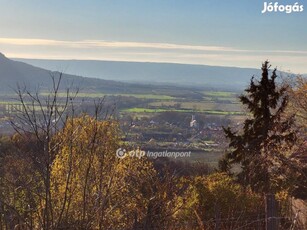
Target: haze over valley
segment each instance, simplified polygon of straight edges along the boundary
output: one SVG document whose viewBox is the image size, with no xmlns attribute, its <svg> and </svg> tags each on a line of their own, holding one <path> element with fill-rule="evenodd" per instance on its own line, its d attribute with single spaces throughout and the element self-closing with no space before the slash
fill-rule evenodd
<svg viewBox="0 0 307 230">
<path fill-rule="evenodd" d="M 109 80 L 155 84 L 159 83 L 186 86 L 222 88 L 226 88 L 236 90 L 241 89 L 249 83 L 250 77 L 254 75 L 260 77 L 260 70 L 251 68 L 222 67 L 218 66 L 195 65 L 189 64 L 159 63 L 137 62 L 106 61 L 90 60 L 50 60 L 28 59 L 15 59 L 15 60 L 30 64 L 35 66 L 54 71 L 63 71 L 66 73 L 82 76 L 99 78 Z"/>
</svg>

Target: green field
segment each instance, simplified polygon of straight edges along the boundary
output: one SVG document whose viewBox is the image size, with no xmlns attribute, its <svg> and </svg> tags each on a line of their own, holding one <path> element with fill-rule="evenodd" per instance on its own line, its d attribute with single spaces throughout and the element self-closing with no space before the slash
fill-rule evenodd
<svg viewBox="0 0 307 230">
<path fill-rule="evenodd" d="M 202 91 L 203 95 L 211 97 L 236 97 L 237 95 L 237 93 L 232 92 L 216 91 L 203 91 L 203 93 Z"/>
<path fill-rule="evenodd" d="M 97 93 L 79 93 L 76 95 L 80 98 L 102 98 L 106 96 L 116 96 L 129 97 L 133 97 L 141 99 L 147 99 L 164 100 L 170 100 L 174 99 L 174 97 L 166 95 L 150 94 L 115 94 Z M 66 93 L 63 92 L 58 94 L 59 97 L 66 97 Z M 41 95 L 45 96 L 50 95 L 47 93 L 41 93 Z"/>
<path fill-rule="evenodd" d="M 107 96 L 108 100 L 113 100 L 112 96 L 118 97 L 115 100 L 122 104 L 125 106 L 117 108 L 119 112 L 135 114 L 137 113 L 142 114 L 148 114 L 165 112 L 170 111 L 176 112 L 195 113 L 195 112 L 213 115 L 229 115 L 236 116 L 234 115 L 242 116 L 244 113 L 237 97 L 238 93 L 223 91 L 210 91 L 196 90 L 188 91 L 175 88 L 171 88 L 169 92 L 165 89 L 150 89 L 141 89 L 138 91 L 143 93 L 117 93 L 113 94 L 100 92 L 79 92 L 77 95 L 76 102 L 80 101 L 85 98 L 91 99 L 94 101 L 95 98 L 102 98 Z M 0 101 L 0 105 L 18 105 L 19 102 L 13 100 L 14 96 L 10 97 L 3 97 L 3 101 Z M 57 95 L 63 99 L 67 96 L 65 92 L 61 92 Z M 40 94 L 43 98 L 50 94 L 46 92 Z"/>
</svg>

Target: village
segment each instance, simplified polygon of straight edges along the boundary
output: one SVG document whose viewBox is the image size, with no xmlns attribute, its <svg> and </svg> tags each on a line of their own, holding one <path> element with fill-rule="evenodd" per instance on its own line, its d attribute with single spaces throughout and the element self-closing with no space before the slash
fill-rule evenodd
<svg viewBox="0 0 307 230">
<path fill-rule="evenodd" d="M 134 146 L 142 146 L 142 148 L 149 150 L 174 150 L 204 152 L 213 152 L 220 153 L 226 145 L 226 141 L 224 135 L 223 126 L 231 122 L 229 119 L 224 117 L 208 116 L 201 114 L 196 115 L 187 113 L 173 116 L 172 112 L 165 112 L 153 116 L 149 118 L 148 117 L 144 117 L 133 119 L 130 117 L 124 117 L 121 121 L 122 129 L 125 133 L 125 141 L 129 143 L 133 143 Z"/>
</svg>

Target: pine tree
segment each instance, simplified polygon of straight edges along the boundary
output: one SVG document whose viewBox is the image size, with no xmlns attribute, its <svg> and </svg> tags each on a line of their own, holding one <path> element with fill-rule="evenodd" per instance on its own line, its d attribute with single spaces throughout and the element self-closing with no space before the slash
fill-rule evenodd
<svg viewBox="0 0 307 230">
<path fill-rule="evenodd" d="M 294 116 L 287 119 L 283 119 L 283 114 L 288 103 L 287 86 L 277 87 L 276 80 L 277 76 L 275 68 L 271 73 L 271 77 L 269 77 L 270 67 L 268 60 L 262 66 L 262 77 L 260 81 L 256 81 L 252 77 L 249 87 L 245 90 L 245 94 L 239 97 L 241 103 L 246 106 L 252 117 L 245 120 L 242 131 L 238 132 L 232 131 L 231 128 L 224 128 L 225 135 L 230 141 L 229 146 L 230 150 L 219 163 L 220 170 L 230 172 L 233 165 L 239 164 L 241 168 L 238 173 L 234 173 L 237 177 L 239 182 L 246 186 L 250 185 L 252 189 L 258 192 L 272 192 L 274 185 L 273 181 L 280 177 L 286 171 L 287 159 L 284 153 L 294 145 L 296 138 L 295 132 L 291 127 L 294 121 Z"/>
</svg>

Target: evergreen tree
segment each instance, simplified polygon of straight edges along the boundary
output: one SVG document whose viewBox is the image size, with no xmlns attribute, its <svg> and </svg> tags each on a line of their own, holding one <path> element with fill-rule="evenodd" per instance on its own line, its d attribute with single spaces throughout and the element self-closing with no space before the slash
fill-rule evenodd
<svg viewBox="0 0 307 230">
<path fill-rule="evenodd" d="M 245 90 L 245 94 L 239 97 L 242 104 L 246 106 L 252 117 L 245 120 L 242 132 L 238 132 L 232 131 L 229 127 L 224 129 L 225 135 L 230 141 L 230 150 L 219 163 L 221 170 L 230 172 L 233 165 L 239 164 L 241 169 L 234 173 L 237 177 L 239 182 L 246 186 L 250 185 L 252 189 L 258 192 L 272 192 L 278 179 L 282 178 L 282 174 L 286 173 L 288 164 L 287 158 L 284 154 L 295 144 L 296 136 L 291 127 L 294 121 L 294 116 L 287 119 L 283 119 L 283 114 L 288 103 L 287 86 L 277 87 L 276 80 L 277 76 L 275 68 L 271 73 L 271 77 L 269 77 L 270 67 L 268 60 L 262 66 L 262 77 L 260 81 L 256 81 L 252 77 L 249 87 Z"/>
</svg>

